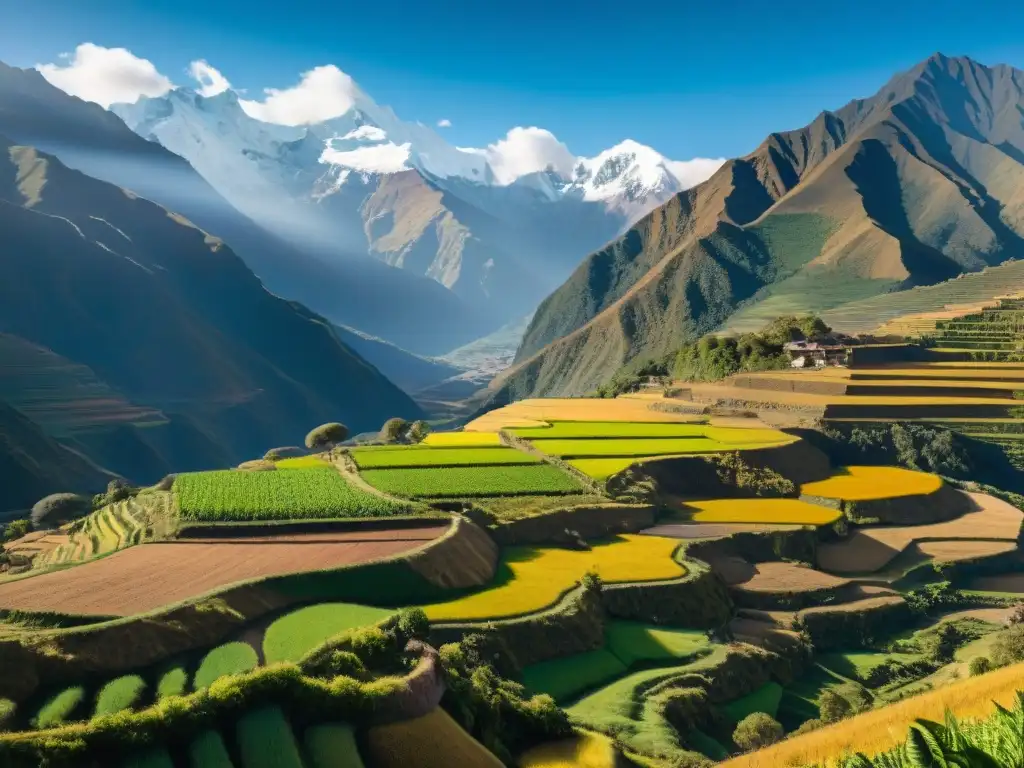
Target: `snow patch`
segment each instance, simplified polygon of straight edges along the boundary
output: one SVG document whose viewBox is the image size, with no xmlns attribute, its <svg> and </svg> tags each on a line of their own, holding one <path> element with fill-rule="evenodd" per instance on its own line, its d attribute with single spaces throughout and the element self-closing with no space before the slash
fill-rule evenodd
<svg viewBox="0 0 1024 768">
<path fill-rule="evenodd" d="M 367 125 L 362 125 L 340 137 L 340 140 L 353 141 L 367 140 L 368 141 L 379 142 L 387 140 L 387 135 L 385 131 L 377 126 Z"/>
<path fill-rule="evenodd" d="M 351 150 L 338 150 L 333 148 L 332 140 L 328 140 L 320 159 L 321 163 L 339 166 L 363 173 L 373 173 L 392 174 L 412 169 L 409 163 L 411 151 L 411 142 L 398 145 L 391 142 L 370 146 L 359 147 Z"/>
</svg>

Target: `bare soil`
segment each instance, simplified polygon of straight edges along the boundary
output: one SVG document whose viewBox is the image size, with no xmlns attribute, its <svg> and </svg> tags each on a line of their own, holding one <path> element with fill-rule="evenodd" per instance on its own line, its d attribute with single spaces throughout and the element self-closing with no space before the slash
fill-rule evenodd
<svg viewBox="0 0 1024 768">
<path fill-rule="evenodd" d="M 775 593 L 791 593 L 843 587 L 849 583 L 846 579 L 836 577 L 801 565 L 784 562 L 765 562 L 753 566 L 753 574 L 745 581 L 736 583 L 742 590 Z"/>
<path fill-rule="evenodd" d="M 740 532 L 763 532 L 793 530 L 802 527 L 797 525 L 745 524 L 715 523 L 667 523 L 642 530 L 643 534 L 682 539 L 702 539 L 717 538 Z"/>
<path fill-rule="evenodd" d="M 40 612 L 45 611 L 79 615 L 125 616 L 143 613 L 233 584 L 255 578 L 331 568 L 393 556 L 418 547 L 444 534 L 448 525 L 421 528 L 251 537 L 235 539 L 194 539 L 138 545 L 80 566 L 0 584 L 0 607 Z"/>
<path fill-rule="evenodd" d="M 995 576 L 980 577 L 973 580 L 970 584 L 970 589 L 976 590 L 1015 593 L 1020 593 L 1024 594 L 1024 573 L 1014 573 Z"/>
<path fill-rule="evenodd" d="M 880 570 L 913 542 L 941 541 L 953 543 L 958 539 L 963 540 L 964 552 L 969 551 L 970 539 L 1012 542 L 1017 540 L 1024 514 L 1013 506 L 989 495 L 976 493 L 967 493 L 974 510 L 947 522 L 915 526 L 880 526 L 859 528 L 841 543 L 823 544 L 818 548 L 818 565 L 825 570 L 834 573 L 868 573 Z M 941 550 L 946 558 L 954 554 L 954 549 L 946 547 Z"/>
<path fill-rule="evenodd" d="M 951 541 L 920 542 L 917 546 L 921 552 L 939 562 L 954 562 L 995 555 L 1013 551 L 1017 548 L 1015 542 L 972 541 L 955 540 Z"/>
</svg>

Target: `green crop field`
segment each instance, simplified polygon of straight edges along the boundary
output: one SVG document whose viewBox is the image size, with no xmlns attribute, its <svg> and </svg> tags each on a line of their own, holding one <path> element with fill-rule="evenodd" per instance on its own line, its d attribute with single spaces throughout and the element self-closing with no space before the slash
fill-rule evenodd
<svg viewBox="0 0 1024 768">
<path fill-rule="evenodd" d="M 33 720 L 33 726 L 40 729 L 52 727 L 62 724 L 70 720 L 85 698 L 85 689 L 81 686 L 72 686 L 56 693 L 48 698 L 41 706 L 36 716 Z"/>
<path fill-rule="evenodd" d="M 190 743 L 188 752 L 190 768 L 234 768 L 222 736 L 216 731 L 208 730 L 202 733 Z"/>
<path fill-rule="evenodd" d="M 725 442 L 705 437 L 667 438 L 605 439 L 598 438 L 586 439 L 552 439 L 535 441 L 535 447 L 550 455 L 565 458 L 610 457 L 645 457 L 663 455 L 677 455 L 724 452 L 777 445 L 793 441 L 783 434 L 784 440 L 740 442 Z"/>
<path fill-rule="evenodd" d="M 512 428 L 507 431 L 525 439 L 573 438 L 651 438 L 694 437 L 704 436 L 708 428 L 704 425 L 689 423 L 649 422 L 555 421 L 548 427 L 534 427 Z"/>
<path fill-rule="evenodd" d="M 313 726 L 307 729 L 304 737 L 306 752 L 310 759 L 309 768 L 366 768 L 359 752 L 353 727 L 347 724 L 338 723 Z"/>
<path fill-rule="evenodd" d="M 582 485 L 574 478 L 549 464 L 519 466 L 465 467 L 366 470 L 361 474 L 369 484 L 386 493 L 409 497 L 458 497 L 576 493 L 582 490 Z"/>
<path fill-rule="evenodd" d="M 322 603 L 298 609 L 277 619 L 267 628 L 263 642 L 264 655 L 267 663 L 286 661 L 296 662 L 330 638 L 346 630 L 375 623 L 391 615 L 394 611 L 347 603 Z"/>
<path fill-rule="evenodd" d="M 500 465 L 523 465 L 540 463 L 542 458 L 507 447 L 468 447 L 436 448 L 424 446 L 404 446 L 405 450 L 379 450 L 373 447 L 353 449 L 351 453 L 358 467 L 364 469 L 403 467 L 444 467 Z"/>
<path fill-rule="evenodd" d="M 156 687 L 156 695 L 158 699 L 176 695 L 183 695 L 187 692 L 189 679 L 188 673 L 184 666 L 179 664 L 170 667 L 164 670 L 160 673 Z"/>
<path fill-rule="evenodd" d="M 195 674 L 193 685 L 194 689 L 198 690 L 209 687 L 214 681 L 224 676 L 237 674 L 251 670 L 258 666 L 258 658 L 256 652 L 249 644 L 241 642 L 230 642 L 212 649 L 202 660 Z"/>
<path fill-rule="evenodd" d="M 97 695 L 94 716 L 112 714 L 124 710 L 134 708 L 140 704 L 147 689 L 147 683 L 143 678 L 137 675 L 126 675 L 107 682 L 100 690 Z"/>
<path fill-rule="evenodd" d="M 249 712 L 242 716 L 236 726 L 236 737 L 243 768 L 304 768 L 299 749 L 288 721 L 279 707 L 268 707 Z"/>
<path fill-rule="evenodd" d="M 385 517 L 407 512 L 407 505 L 385 499 L 352 486 L 332 467 L 276 471 L 245 472 L 232 470 L 182 474 L 175 480 L 174 489 L 183 519 L 197 521 L 228 521 L 346 517 Z"/>
<path fill-rule="evenodd" d="M 778 683 L 769 682 L 746 696 L 728 703 L 721 708 L 734 722 L 739 722 L 749 715 L 755 712 L 762 712 L 774 717 L 776 716 L 783 693 L 783 689 Z"/>
<path fill-rule="evenodd" d="M 274 464 L 277 469 L 298 469 L 321 468 L 330 465 L 321 455 L 312 455 L 306 456 L 285 458 L 277 460 Z"/>
<path fill-rule="evenodd" d="M 711 647 L 703 631 L 668 629 L 633 622 L 613 621 L 606 626 L 604 648 L 550 660 L 526 667 L 522 674 L 522 681 L 530 692 L 551 694 L 558 702 L 570 701 L 585 691 L 623 676 L 628 669 L 639 664 L 670 663 L 677 665 L 683 660 L 696 657 Z"/>
</svg>

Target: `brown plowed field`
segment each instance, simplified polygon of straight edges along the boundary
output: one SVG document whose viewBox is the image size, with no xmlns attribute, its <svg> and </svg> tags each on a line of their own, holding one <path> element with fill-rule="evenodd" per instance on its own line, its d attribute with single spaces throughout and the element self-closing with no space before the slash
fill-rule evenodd
<svg viewBox="0 0 1024 768">
<path fill-rule="evenodd" d="M 841 587 L 847 585 L 849 581 L 804 566 L 783 562 L 765 562 L 753 566 L 753 574 L 745 581 L 733 583 L 740 589 L 754 592 L 791 593 Z"/>
<path fill-rule="evenodd" d="M 939 562 L 954 562 L 982 557 L 987 557 L 1013 551 L 1017 548 L 1015 542 L 974 541 L 940 541 L 920 542 L 917 546 L 922 553 Z"/>
<path fill-rule="evenodd" d="M 667 523 L 643 530 L 641 534 L 671 538 L 686 539 L 705 539 L 721 537 L 740 532 L 764 532 L 794 530 L 803 526 L 796 525 L 754 524 L 704 523 Z"/>
<path fill-rule="evenodd" d="M 80 615 L 130 615 L 147 612 L 239 582 L 255 578 L 337 567 L 395 555 L 419 547 L 445 533 L 448 525 L 421 528 L 289 535 L 239 539 L 194 539 L 134 546 L 99 560 L 67 569 L 0 584 L 0 608 L 55 612 Z"/>
<path fill-rule="evenodd" d="M 818 550 L 818 566 L 832 573 L 868 573 L 881 569 L 914 541 L 943 541 L 981 539 L 1015 542 L 1019 534 L 1024 513 L 1007 503 L 987 494 L 967 493 L 975 507 L 973 511 L 947 522 L 916 526 L 881 526 L 860 528 L 840 543 L 819 545 Z"/>
</svg>

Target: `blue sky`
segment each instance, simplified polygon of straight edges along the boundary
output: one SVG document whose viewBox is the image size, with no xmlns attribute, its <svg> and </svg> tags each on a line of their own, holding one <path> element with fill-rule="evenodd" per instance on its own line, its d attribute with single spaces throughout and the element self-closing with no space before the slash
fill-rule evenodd
<svg viewBox="0 0 1024 768">
<path fill-rule="evenodd" d="M 6 8 L 0 35 L 0 59 L 20 67 L 52 62 L 82 42 L 129 49 L 178 84 L 188 84 L 188 62 L 203 58 L 253 97 L 267 87 L 288 88 L 315 65 L 336 64 L 380 103 L 392 105 L 402 118 L 432 124 L 443 118 L 453 122 L 444 135 L 458 146 L 482 146 L 496 140 L 516 125 L 549 128 L 577 154 L 593 154 L 627 137 L 650 145 L 672 158 L 735 156 L 752 150 L 768 132 L 802 126 L 820 111 L 872 93 L 897 70 L 906 69 L 936 50 L 1024 67 L 1024 3 L 952 0 L 864 0 L 858 3 L 729 0 L 667 3 L 537 0 L 375 1 L 144 0 L 36 0 Z"/>
</svg>

